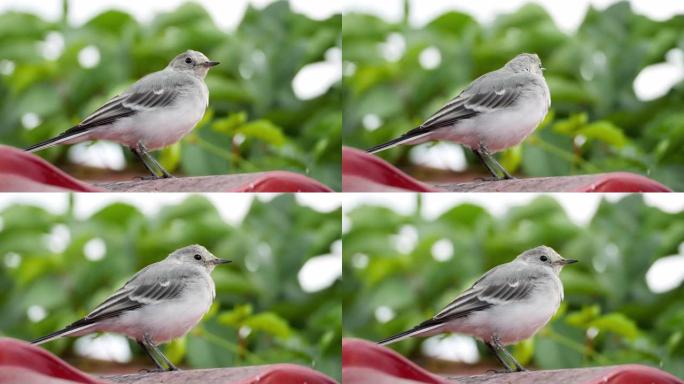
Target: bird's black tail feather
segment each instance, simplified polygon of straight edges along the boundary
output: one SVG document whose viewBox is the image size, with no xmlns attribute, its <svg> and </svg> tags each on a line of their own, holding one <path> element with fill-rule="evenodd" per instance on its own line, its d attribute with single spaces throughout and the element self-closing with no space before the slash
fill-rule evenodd
<svg viewBox="0 0 684 384">
<path fill-rule="evenodd" d="M 24 151 L 31 152 L 35 152 L 43 149 L 48 148 L 66 141 L 70 140 L 87 133 L 87 131 L 83 130 L 77 130 L 78 127 L 74 127 L 52 138 L 36 144 L 30 146 L 24 149 Z"/>
<path fill-rule="evenodd" d="M 391 140 L 387 142 L 373 147 L 366 150 L 366 152 L 373 154 L 379 152 L 383 150 L 388 149 L 401 144 L 415 140 L 429 133 L 430 132 L 420 131 L 418 129 L 414 129 L 399 137 Z"/>
<path fill-rule="evenodd" d="M 43 336 L 31 341 L 32 344 L 40 344 L 65 336 L 72 334 L 85 329 L 94 325 L 94 323 L 90 321 L 84 320 L 80 320 L 62 329 L 47 335 Z"/>
<path fill-rule="evenodd" d="M 381 345 L 385 345 L 393 343 L 415 335 L 417 335 L 438 327 L 442 325 L 442 322 L 437 323 L 433 323 L 429 320 L 411 329 L 402 332 L 377 342 L 377 344 Z"/>
</svg>

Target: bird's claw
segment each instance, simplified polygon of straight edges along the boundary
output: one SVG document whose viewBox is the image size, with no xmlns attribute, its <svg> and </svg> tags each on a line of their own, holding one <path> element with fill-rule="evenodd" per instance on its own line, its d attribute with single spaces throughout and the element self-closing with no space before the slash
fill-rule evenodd
<svg viewBox="0 0 684 384">
<path fill-rule="evenodd" d="M 143 368 L 139 370 L 139 373 L 157 373 L 166 371 L 165 369 L 157 368 L 151 369 L 145 368 Z"/>
<path fill-rule="evenodd" d="M 145 176 L 139 176 L 135 178 L 142 181 L 157 180 L 162 179 L 167 177 L 162 176 L 152 175 L 149 175 Z"/>
<path fill-rule="evenodd" d="M 490 369 L 485 372 L 488 374 L 495 374 L 510 373 L 514 371 L 503 369 L 505 370 L 503 370 Z"/>
<path fill-rule="evenodd" d="M 505 179 L 503 178 L 494 177 L 490 176 L 491 177 L 478 177 L 474 179 L 477 181 L 488 182 L 495 181 L 499 181 Z"/>
</svg>

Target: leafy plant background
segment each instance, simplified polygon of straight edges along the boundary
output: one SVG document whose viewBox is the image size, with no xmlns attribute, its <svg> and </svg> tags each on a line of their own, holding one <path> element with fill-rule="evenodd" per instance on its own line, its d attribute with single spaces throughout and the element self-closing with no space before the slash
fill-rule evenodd
<svg viewBox="0 0 684 384">
<path fill-rule="evenodd" d="M 681 107 L 684 101 L 682 82 L 673 87 L 665 96 L 646 102 L 638 100 L 631 85 L 643 67 L 664 61 L 668 50 L 684 48 L 684 15 L 675 15 L 667 21 L 656 21 L 634 13 L 626 0 L 600 10 L 590 8 L 576 33 L 569 35 L 560 30 L 543 7 L 537 4 L 528 4 L 511 13 L 499 15 L 491 24 L 481 25 L 470 15 L 456 11 L 446 12 L 419 29 L 408 24 L 411 10 L 408 1 L 404 0 L 405 19 L 399 22 L 388 22 L 370 14 L 345 12 L 343 27 L 344 52 L 343 143 L 352 147 L 368 148 L 393 138 L 419 125 L 476 77 L 498 68 L 520 52 L 536 52 L 542 60 L 552 99 L 551 109 L 543 125 L 520 146 L 505 151 L 500 157 L 505 168 L 527 176 L 551 176 L 618 171 L 636 172 L 657 180 L 676 190 L 684 190 L 684 151 L 684 118 Z M 426 170 L 417 169 L 408 155 L 411 145 L 383 151 L 380 156 L 418 176 Z M 389 61 L 383 54 L 383 47 L 390 37 L 405 39 L 405 51 L 397 61 Z M 441 55 L 441 63 L 435 69 L 425 69 L 420 64 L 419 57 L 426 48 L 437 48 Z M 376 130 L 364 129 L 363 118 L 371 114 L 376 115 L 382 123 Z M 487 173 L 467 150 L 467 163 L 476 165 L 478 174 Z"/>
<path fill-rule="evenodd" d="M 425 219 L 423 211 L 430 202 L 443 196 L 417 196 L 416 210 L 405 214 L 369 202 L 344 212 L 346 223 L 343 238 L 344 336 L 380 340 L 407 329 L 434 315 L 490 268 L 509 261 L 524 250 L 544 244 L 552 247 L 565 257 L 577 259 L 581 262 L 565 269 L 560 273 L 565 289 L 565 299 L 557 315 L 535 336 L 512 347 L 513 354 L 525 365 L 543 369 L 555 369 L 629 363 L 648 364 L 684 377 L 684 284 L 664 293 L 654 294 L 646 284 L 645 274 L 651 265 L 662 257 L 684 253 L 684 212 L 669 213 L 645 204 L 641 195 L 630 195 L 616 202 L 601 201 L 596 212 L 587 225 L 578 225 L 569 219 L 561 205 L 552 196 L 540 196 L 526 204 L 512 205 L 500 216 L 477 204 L 457 202 L 434 219 Z M 471 368 L 462 364 L 449 364 L 427 358 L 420 350 L 426 338 L 413 338 L 391 345 L 394 349 L 434 371 L 462 372 Z M 432 255 L 433 244 L 443 239 L 453 245 L 453 258 L 438 262 Z M 418 235 L 415 247 L 402 252 L 396 247 L 407 225 Z M 497 368 L 496 360 L 482 344 L 478 343 L 482 369 Z M 395 316 L 385 323 L 379 321 L 375 314 L 380 306 L 390 307 Z"/>
<path fill-rule="evenodd" d="M 304 292 L 296 275 L 308 259 L 331 252 L 331 246 L 341 235 L 341 208 L 324 214 L 302 205 L 290 194 L 278 196 L 267 202 L 255 198 L 241 224 L 237 226 L 225 223 L 212 202 L 201 196 L 189 196 L 179 204 L 162 206 L 157 214 L 146 214 L 135 206 L 122 202 L 108 204 L 87 217 L 79 217 L 74 212 L 80 196 L 71 195 L 67 211 L 57 214 L 30 203 L 14 204 L 0 211 L 0 329 L 0 335 L 28 340 L 53 332 L 85 315 L 142 267 L 160 260 L 173 250 L 192 243 L 202 244 L 219 257 L 230 259 L 233 263 L 212 273 L 216 286 L 216 297 L 212 309 L 188 335 L 161 347 L 173 362 L 192 368 L 226 367 L 287 362 L 306 365 L 340 380 L 341 364 L 341 283 L 339 279 L 329 287 L 312 293 Z M 136 344 L 131 341 L 131 350 L 135 358 L 128 366 L 97 365 L 94 361 L 79 359 L 73 351 L 74 338 L 62 338 L 43 346 L 80 367 L 93 371 L 126 371 L 151 364 Z M 51 252 L 48 238 L 57 226 L 68 230 L 70 240 L 63 252 Z M 92 239 L 101 239 L 106 245 L 106 254 L 101 260 L 93 261 L 84 258 L 84 245 Z M 33 323 L 27 316 L 28 307 L 37 305 L 44 307 L 48 315 L 41 321 Z M 7 263 L 18 254 L 21 263 Z"/>
<path fill-rule="evenodd" d="M 5 67 L 11 62 L 15 69 L 8 75 L 0 75 L 0 143 L 21 147 L 49 138 L 74 125 L 113 96 L 144 75 L 164 68 L 174 56 L 188 49 L 198 50 L 222 64 L 211 70 L 206 80 L 210 93 L 210 104 L 204 118 L 192 132 L 179 143 L 162 151 L 160 157 L 163 165 L 178 174 L 197 175 L 255 172 L 280 169 L 304 173 L 336 189 L 340 188 L 341 134 L 340 83 L 335 84 L 322 95 L 309 100 L 298 100 L 292 89 L 292 80 L 305 65 L 323 61 L 328 50 L 340 47 L 341 15 L 318 21 L 293 12 L 286 1 L 277 1 L 260 10 L 249 6 L 236 31 L 229 33 L 218 28 L 207 11 L 197 3 L 187 2 L 171 12 L 158 13 L 149 23 L 140 24 L 130 14 L 117 10 L 104 11 L 77 28 L 64 21 L 48 22 L 33 14 L 13 12 L 0 13 L 0 59 Z M 56 60 L 46 60 L 41 52 L 41 45 L 50 32 L 62 34 L 65 49 Z M 93 69 L 79 66 L 78 53 L 87 46 L 95 46 L 100 52 L 100 62 Z M 63 146 L 40 152 L 41 156 L 60 166 L 70 165 Z M 35 113 L 43 123 L 31 130 L 22 128 L 21 117 L 28 113 Z M 68 12 L 69 0 L 63 0 L 64 14 Z M 136 173 L 145 172 L 137 161 L 128 161 L 141 169 Z M 127 150 L 127 159 L 134 160 Z M 71 171 L 79 176 L 79 169 Z"/>
</svg>

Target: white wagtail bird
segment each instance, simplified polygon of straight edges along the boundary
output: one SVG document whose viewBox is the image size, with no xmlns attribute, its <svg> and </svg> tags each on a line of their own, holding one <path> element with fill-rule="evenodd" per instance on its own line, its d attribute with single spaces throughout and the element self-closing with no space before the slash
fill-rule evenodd
<svg viewBox="0 0 684 384">
<path fill-rule="evenodd" d="M 481 340 L 490 348 L 507 371 L 523 371 L 524 367 L 503 347 L 532 336 L 552 318 L 564 297 L 563 286 L 558 276 L 564 265 L 577 262 L 577 260 L 563 258 L 550 247 L 540 246 L 524 252 L 510 262 L 495 267 L 488 271 L 467 290 L 457 297 L 441 311 L 432 318 L 406 331 L 380 341 L 379 344 L 385 345 L 413 336 L 428 336 L 450 332 L 455 332 L 473 336 Z M 510 359 L 511 366 L 505 359 Z"/>
<path fill-rule="evenodd" d="M 154 178 L 172 176 L 148 153 L 175 143 L 192 130 L 203 116 L 208 104 L 209 92 L 204 80 L 209 69 L 219 63 L 208 59 L 205 55 L 197 51 L 189 50 L 175 57 L 165 69 L 147 75 L 139 80 L 122 93 L 110 100 L 78 124 L 55 137 L 26 148 L 26 151 L 34 152 L 60 144 L 70 144 L 93 140 L 110 140 L 129 147 L 133 154 L 140 159 Z"/>
<path fill-rule="evenodd" d="M 543 120 L 550 106 L 550 92 L 543 76 L 543 69 L 539 57 L 535 54 L 522 53 L 518 55 L 499 69 L 485 74 L 476 79 L 464 90 L 418 127 L 411 130 L 399 137 L 367 150 L 371 154 L 402 144 L 418 144 L 435 140 L 451 141 L 462 144 L 470 148 L 485 166 L 495 179 L 509 179 L 513 178 L 507 170 L 496 161 L 492 154 L 517 145 L 530 135 Z M 488 160 L 504 175 L 499 176 Z"/>
<path fill-rule="evenodd" d="M 97 332 L 113 332 L 123 334 L 135 340 L 160 370 L 178 370 L 159 349 L 158 345 L 182 336 L 195 326 L 209 309 L 215 297 L 215 285 L 210 275 L 215 266 L 231 262 L 216 257 L 201 245 L 191 245 L 175 251 L 162 261 L 149 265 L 138 272 L 118 290 L 86 316 L 58 331 L 32 341 L 33 344 L 41 344 L 65 336 L 79 336 Z"/>
</svg>

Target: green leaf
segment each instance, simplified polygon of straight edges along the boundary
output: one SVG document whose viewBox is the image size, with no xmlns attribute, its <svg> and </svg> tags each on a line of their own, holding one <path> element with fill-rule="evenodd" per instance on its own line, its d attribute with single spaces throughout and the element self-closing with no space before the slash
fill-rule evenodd
<svg viewBox="0 0 684 384">
<path fill-rule="evenodd" d="M 589 324 L 600 315 L 600 309 L 599 305 L 584 306 L 580 311 L 576 311 L 568 314 L 565 320 L 567 324 L 579 327 L 585 328 L 589 327 Z"/>
<path fill-rule="evenodd" d="M 175 339 L 166 345 L 165 350 L 165 354 L 173 364 L 179 364 L 184 358 L 186 354 L 186 344 L 187 336 Z"/>
<path fill-rule="evenodd" d="M 517 170 L 522 162 L 522 146 L 519 145 L 508 149 L 501 154 L 500 162 L 503 167 L 510 172 L 513 172 Z"/>
<path fill-rule="evenodd" d="M 244 324 L 249 327 L 254 331 L 262 331 L 281 338 L 287 338 L 293 333 L 286 320 L 274 313 L 270 312 L 263 312 L 249 318 Z"/>
<path fill-rule="evenodd" d="M 624 146 L 628 141 L 623 132 L 622 129 L 608 121 L 602 120 L 590 124 L 583 128 L 577 131 L 577 134 L 582 135 L 588 138 L 602 141 L 619 148 Z"/>
<path fill-rule="evenodd" d="M 212 127 L 215 131 L 230 134 L 235 130 L 242 125 L 246 123 L 247 119 L 247 114 L 244 110 L 240 112 L 231 114 L 228 117 L 220 119 L 216 119 L 212 125 Z"/>
<path fill-rule="evenodd" d="M 580 113 L 572 114 L 569 118 L 557 121 L 552 128 L 559 133 L 569 134 L 573 134 L 587 124 L 588 118 L 587 113 L 584 112 Z"/>
<path fill-rule="evenodd" d="M 232 326 L 237 328 L 243 325 L 243 324 L 252 314 L 253 310 L 251 304 L 247 304 L 243 305 L 238 305 L 234 307 L 231 311 L 226 311 L 221 313 L 218 317 L 218 322 L 221 324 Z"/>
<path fill-rule="evenodd" d="M 595 320 L 590 323 L 590 326 L 597 328 L 599 331 L 610 332 L 623 336 L 629 339 L 635 339 L 639 334 L 639 330 L 635 322 L 621 313 L 610 313 Z"/>
<path fill-rule="evenodd" d="M 175 170 L 180 162 L 181 156 L 181 146 L 180 142 L 178 142 L 161 150 L 159 160 L 160 164 L 166 169 L 171 172 Z"/>
<path fill-rule="evenodd" d="M 527 365 L 531 361 L 534 356 L 534 343 L 533 338 L 530 338 L 517 343 L 514 347 L 512 352 L 515 358 L 523 365 Z"/>
<path fill-rule="evenodd" d="M 214 346 L 206 339 L 189 334 L 187 337 L 187 354 L 186 352 L 187 359 L 190 365 L 195 368 L 213 368 L 217 366 L 217 358 L 215 354 Z"/>
<path fill-rule="evenodd" d="M 274 146 L 282 146 L 286 141 L 285 135 L 283 133 L 281 128 L 268 120 L 263 119 L 261 120 L 257 120 L 243 125 L 237 129 L 237 132 L 242 134 L 248 138 L 254 138 L 262 140 Z"/>
<path fill-rule="evenodd" d="M 123 33 L 124 29 L 130 25 L 135 25 L 136 21 L 131 15 L 125 12 L 117 10 L 109 10 L 103 12 L 96 16 L 86 23 L 84 27 L 91 28 L 93 33 L 113 34 L 120 37 Z"/>
</svg>

